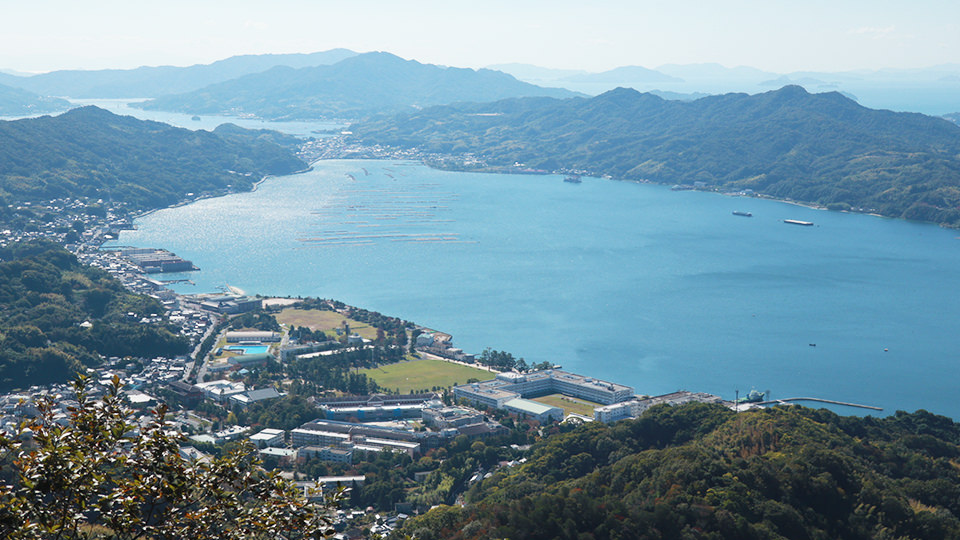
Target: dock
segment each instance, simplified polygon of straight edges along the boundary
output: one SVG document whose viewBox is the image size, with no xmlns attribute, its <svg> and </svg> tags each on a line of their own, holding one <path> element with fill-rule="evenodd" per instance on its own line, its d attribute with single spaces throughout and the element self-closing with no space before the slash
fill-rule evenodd
<svg viewBox="0 0 960 540">
<path fill-rule="evenodd" d="M 831 400 L 819 398 L 805 397 L 795 397 L 791 398 L 787 398 L 771 400 L 767 401 L 757 402 L 756 405 L 766 405 L 787 404 L 788 402 L 803 401 L 808 401 L 824 403 L 879 411 L 883 410 L 881 407 Z"/>
</svg>

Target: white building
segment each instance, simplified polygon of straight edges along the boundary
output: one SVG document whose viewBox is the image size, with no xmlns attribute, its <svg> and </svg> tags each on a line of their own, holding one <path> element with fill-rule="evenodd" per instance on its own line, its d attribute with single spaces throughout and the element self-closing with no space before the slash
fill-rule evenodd
<svg viewBox="0 0 960 540">
<path fill-rule="evenodd" d="M 283 430 L 267 428 L 250 437 L 250 441 L 255 444 L 259 448 L 283 446 L 285 433 Z"/>
<path fill-rule="evenodd" d="M 632 387 L 553 369 L 527 373 L 512 372 L 500 373 L 493 380 L 454 387 L 454 394 L 457 399 L 464 399 L 470 402 L 495 408 L 502 409 L 507 402 L 513 399 L 535 397 L 551 394 L 562 394 L 604 404 L 617 403 L 631 399 L 635 393 Z"/>
</svg>

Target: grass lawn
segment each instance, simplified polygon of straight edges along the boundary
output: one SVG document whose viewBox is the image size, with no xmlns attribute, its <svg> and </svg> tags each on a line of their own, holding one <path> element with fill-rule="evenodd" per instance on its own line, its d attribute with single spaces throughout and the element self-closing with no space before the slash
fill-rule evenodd
<svg viewBox="0 0 960 540">
<path fill-rule="evenodd" d="M 331 337 L 335 335 L 333 330 L 341 327 L 345 320 L 352 331 L 367 339 L 375 340 L 377 336 L 377 329 L 367 324 L 350 319 L 335 311 L 319 310 L 309 310 L 286 308 L 276 315 L 277 321 L 283 324 L 308 327 L 314 330 L 323 330 Z"/>
<path fill-rule="evenodd" d="M 565 415 L 573 413 L 591 417 L 593 417 L 593 409 L 603 405 L 598 403 L 594 403 L 583 399 L 567 396 L 560 394 L 553 394 L 545 396 L 531 399 L 535 401 L 548 405 L 563 408 Z"/>
<path fill-rule="evenodd" d="M 418 359 L 383 366 L 379 368 L 360 370 L 382 387 L 395 390 L 402 394 L 408 393 L 412 390 L 428 390 L 435 387 L 449 388 L 455 384 L 465 384 L 469 378 L 475 378 L 482 381 L 494 378 L 495 374 L 487 371 L 445 361 L 428 359 Z"/>
</svg>

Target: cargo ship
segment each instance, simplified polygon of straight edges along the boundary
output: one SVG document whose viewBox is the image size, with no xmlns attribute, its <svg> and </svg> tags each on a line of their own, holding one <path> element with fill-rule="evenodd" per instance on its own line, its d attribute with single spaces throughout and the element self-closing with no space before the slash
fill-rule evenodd
<svg viewBox="0 0 960 540">
<path fill-rule="evenodd" d="M 783 222 L 787 224 L 791 224 L 805 226 L 811 226 L 815 224 L 812 222 L 796 220 L 788 219 L 783 220 Z"/>
</svg>

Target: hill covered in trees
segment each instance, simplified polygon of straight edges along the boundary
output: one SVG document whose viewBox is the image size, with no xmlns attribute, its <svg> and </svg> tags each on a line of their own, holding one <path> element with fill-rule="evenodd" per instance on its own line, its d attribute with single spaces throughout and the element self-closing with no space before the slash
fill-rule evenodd
<svg viewBox="0 0 960 540">
<path fill-rule="evenodd" d="M 647 412 L 642 418 L 610 424 L 590 423 L 537 444 L 525 464 L 505 469 L 475 484 L 466 494 L 466 506 L 442 506 L 406 522 L 395 538 L 407 533 L 420 540 L 502 538 L 525 539 L 778 539 L 957 538 L 960 534 L 960 426 L 949 419 L 922 411 L 880 418 L 842 417 L 829 411 L 795 407 L 774 408 L 737 414 L 718 405 L 693 404 L 679 407 L 660 406 Z"/>
<path fill-rule="evenodd" d="M 527 96 L 571 97 L 578 94 L 564 89 L 544 88 L 522 82 L 502 72 L 437 66 L 403 59 L 384 51 L 353 56 L 332 65 L 301 68 L 280 67 L 214 85 L 189 93 L 162 97 L 136 105 L 147 109 L 185 112 L 195 114 L 249 113 L 267 119 L 354 118 L 376 113 L 406 111 L 432 105 L 469 101 L 492 101 L 505 98 Z"/>
<path fill-rule="evenodd" d="M 102 270 L 80 264 L 74 256 L 55 243 L 46 240 L 13 244 L 0 250 L 0 391 L 56 382 L 66 382 L 86 367 L 98 365 L 102 356 L 172 357 L 187 352 L 188 342 L 165 324 L 140 324 L 141 318 L 166 312 L 156 299 L 127 292 L 120 282 Z"/>
<path fill-rule="evenodd" d="M 0 84 L 0 116 L 20 116 L 46 113 L 66 110 L 71 105 L 68 101 L 56 98 L 46 98 L 22 89 Z"/>
<path fill-rule="evenodd" d="M 291 146 L 297 141 L 293 138 L 223 126 L 214 132 L 188 130 L 126 116 L 118 116 L 99 108 L 90 106 L 72 110 L 56 117 L 47 116 L 0 123 L 0 200 L 21 202 L 70 197 L 123 201 L 132 208 L 146 209 L 170 205 L 184 199 L 187 193 L 224 190 L 229 185 L 236 189 L 247 189 L 266 174 L 287 174 L 306 168 L 306 164 L 277 142 L 287 141 Z"/>
<path fill-rule="evenodd" d="M 707 97 L 693 101 L 670 101 L 622 87 L 593 98 L 560 100 L 541 98 L 505 100 L 490 104 L 468 104 L 431 108 L 415 113 L 358 124 L 351 128 L 356 141 L 406 147 L 441 153 L 473 153 L 494 170 L 515 170 L 514 163 L 546 171 L 574 170 L 621 179 L 692 185 L 697 182 L 725 191 L 750 190 L 773 197 L 813 203 L 836 209 L 854 209 L 960 227 L 960 128 L 946 120 L 913 113 L 899 113 L 865 108 L 838 93 L 810 94 L 798 86 L 791 86 L 758 95 L 734 94 Z"/>
</svg>

